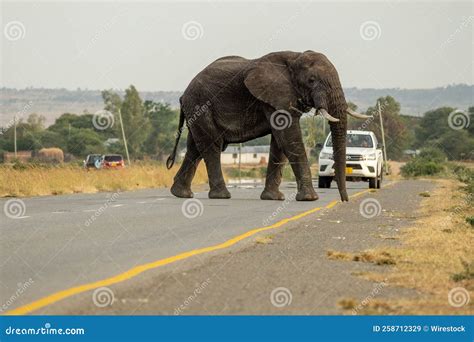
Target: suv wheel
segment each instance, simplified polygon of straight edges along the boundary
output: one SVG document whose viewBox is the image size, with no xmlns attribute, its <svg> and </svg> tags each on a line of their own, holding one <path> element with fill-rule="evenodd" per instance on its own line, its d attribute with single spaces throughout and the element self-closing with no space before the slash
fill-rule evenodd
<svg viewBox="0 0 474 342">
<path fill-rule="evenodd" d="M 378 178 L 377 174 L 375 178 L 369 178 L 369 187 L 370 189 L 374 189 L 377 188 Z"/>
<path fill-rule="evenodd" d="M 380 174 L 377 179 L 377 181 L 376 188 L 379 189 L 381 188 L 381 186 L 383 179 L 383 169 L 382 169 Z"/>
<path fill-rule="evenodd" d="M 330 188 L 332 180 L 332 177 L 323 176 L 319 176 L 318 179 L 318 188 Z"/>
</svg>

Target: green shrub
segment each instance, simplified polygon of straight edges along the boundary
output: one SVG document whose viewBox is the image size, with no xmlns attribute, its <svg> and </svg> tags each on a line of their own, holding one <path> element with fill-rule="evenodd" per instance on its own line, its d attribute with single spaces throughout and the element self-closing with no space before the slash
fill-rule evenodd
<svg viewBox="0 0 474 342">
<path fill-rule="evenodd" d="M 415 158 L 406 164 L 401 168 L 401 172 L 402 176 L 407 177 L 413 176 L 436 175 L 440 173 L 444 170 L 444 165 L 431 161 L 426 160 L 421 158 Z"/>
<path fill-rule="evenodd" d="M 471 201 L 472 201 L 474 193 L 474 170 L 463 165 L 451 164 L 450 163 L 450 168 L 451 170 L 459 181 L 466 184 L 466 186 L 464 189 L 468 194 Z"/>
<path fill-rule="evenodd" d="M 473 226 L 474 228 L 474 216 L 470 216 L 466 218 L 466 222 L 470 224 L 472 228 Z"/>
<path fill-rule="evenodd" d="M 458 282 L 464 280 L 470 280 L 474 279 L 474 262 L 469 263 L 465 260 L 461 260 L 461 263 L 463 267 L 463 271 L 452 275 L 451 278 L 453 281 Z"/>
<path fill-rule="evenodd" d="M 441 150 L 437 148 L 431 147 L 427 147 L 429 148 L 423 148 L 420 152 L 419 156 L 418 157 L 423 159 L 429 161 L 440 163 L 444 162 L 447 158 L 445 153 Z"/>
<path fill-rule="evenodd" d="M 434 148 L 426 148 L 421 150 L 420 154 L 408 162 L 401 168 L 401 172 L 402 176 L 406 177 L 421 176 L 429 176 L 436 175 L 440 173 L 445 169 L 445 164 L 446 156 L 441 150 Z"/>
</svg>

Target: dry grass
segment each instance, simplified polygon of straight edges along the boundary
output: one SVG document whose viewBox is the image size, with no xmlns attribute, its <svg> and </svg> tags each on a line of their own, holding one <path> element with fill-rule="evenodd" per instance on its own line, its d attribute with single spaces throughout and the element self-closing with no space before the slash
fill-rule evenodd
<svg viewBox="0 0 474 342">
<path fill-rule="evenodd" d="M 422 201 L 421 216 L 412 227 L 405 229 L 400 236 L 401 246 L 397 247 L 385 247 L 372 251 L 376 254 L 387 253 L 393 260 L 396 265 L 387 273 L 373 273 L 364 275 L 364 277 L 377 282 L 384 281 L 393 286 L 415 289 L 421 295 L 416 299 L 377 300 L 366 305 L 360 313 L 365 314 L 474 314 L 474 278 L 472 269 L 474 264 L 474 230 L 466 223 L 465 218 L 473 213 L 473 209 L 469 202 L 465 200 L 466 196 L 460 189 L 461 183 L 453 180 L 437 180 L 438 188 Z M 460 287 L 468 291 L 471 302 L 460 307 L 454 307 L 448 303 L 448 295 L 451 290 Z"/>
<path fill-rule="evenodd" d="M 390 314 L 395 314 L 397 307 L 392 307 L 385 302 L 375 298 L 369 300 L 359 301 L 353 298 L 342 298 L 336 304 L 344 310 L 350 310 L 354 314 L 369 314 L 373 315 Z"/>
<path fill-rule="evenodd" d="M 258 244 L 272 244 L 273 242 L 273 237 L 272 235 L 268 235 L 266 236 L 259 236 L 255 238 L 255 242 Z"/>
<path fill-rule="evenodd" d="M 344 260 L 349 261 L 364 262 L 373 263 L 377 265 L 392 265 L 396 263 L 392 256 L 388 253 L 384 251 L 376 251 L 370 250 L 359 253 L 350 253 L 328 250 L 327 255 L 328 259 L 333 260 Z"/>
<path fill-rule="evenodd" d="M 170 186 L 177 169 L 167 170 L 165 166 L 156 164 L 146 164 L 142 165 L 134 165 L 121 170 L 95 170 L 87 171 L 78 166 L 64 165 L 55 167 L 27 166 L 23 169 L 15 169 L 10 166 L 0 166 L 0 197 L 10 196 L 17 197 L 80 193 L 93 193 L 103 191 L 131 190 L 147 188 L 166 187 Z M 200 165 L 194 180 L 195 185 L 207 182 L 207 176 L 204 165 Z"/>
</svg>

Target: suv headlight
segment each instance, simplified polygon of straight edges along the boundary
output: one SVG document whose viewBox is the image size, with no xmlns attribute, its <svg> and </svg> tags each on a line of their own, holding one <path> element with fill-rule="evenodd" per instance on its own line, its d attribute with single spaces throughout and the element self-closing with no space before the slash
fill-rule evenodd
<svg viewBox="0 0 474 342">
<path fill-rule="evenodd" d="M 376 160 L 376 153 L 372 153 L 365 155 L 364 159 L 367 160 Z"/>
<path fill-rule="evenodd" d="M 321 152 L 320 155 L 320 159 L 328 159 L 332 160 L 333 159 L 333 155 L 334 154 L 330 153 Z"/>
</svg>

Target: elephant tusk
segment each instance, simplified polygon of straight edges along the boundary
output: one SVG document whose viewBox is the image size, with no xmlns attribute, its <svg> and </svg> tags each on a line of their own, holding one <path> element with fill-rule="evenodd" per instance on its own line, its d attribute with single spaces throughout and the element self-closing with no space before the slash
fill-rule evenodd
<svg viewBox="0 0 474 342">
<path fill-rule="evenodd" d="M 331 122 L 339 122 L 339 119 L 335 118 L 328 113 L 325 109 L 320 109 L 319 111 L 318 109 L 318 114 L 320 114 L 326 119 Z"/>
<path fill-rule="evenodd" d="M 373 118 L 373 116 L 371 116 L 363 114 L 358 113 L 349 108 L 347 108 L 346 111 L 348 114 L 356 118 L 362 119 L 366 119 Z"/>
</svg>

